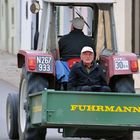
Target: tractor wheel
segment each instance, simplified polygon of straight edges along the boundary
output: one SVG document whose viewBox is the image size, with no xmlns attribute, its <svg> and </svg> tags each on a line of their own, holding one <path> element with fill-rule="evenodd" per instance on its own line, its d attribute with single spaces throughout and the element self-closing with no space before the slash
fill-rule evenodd
<svg viewBox="0 0 140 140">
<path fill-rule="evenodd" d="M 31 73 L 26 71 L 24 66 L 22 70 L 22 75 L 20 84 L 19 101 L 18 119 L 19 129 L 19 134 L 20 140 L 30 140 L 28 139 L 37 140 L 45 140 L 46 130 L 45 128 L 31 128 L 30 125 L 30 120 L 28 112 L 29 106 L 29 104 L 28 95 L 37 92 L 42 91 L 46 88 L 48 88 L 48 82 L 45 76 L 41 75 L 42 74 Z"/>
<path fill-rule="evenodd" d="M 113 91 L 117 92 L 126 93 L 135 93 L 134 82 L 133 77 L 132 79 L 132 75 L 127 75 L 129 76 L 121 76 L 116 79 L 115 82 Z"/>
<path fill-rule="evenodd" d="M 19 138 L 18 129 L 18 120 L 17 122 L 18 114 L 18 94 L 9 94 L 7 98 L 6 105 L 6 118 L 7 128 L 7 132 L 10 140 L 11 139 L 17 139 Z"/>
</svg>

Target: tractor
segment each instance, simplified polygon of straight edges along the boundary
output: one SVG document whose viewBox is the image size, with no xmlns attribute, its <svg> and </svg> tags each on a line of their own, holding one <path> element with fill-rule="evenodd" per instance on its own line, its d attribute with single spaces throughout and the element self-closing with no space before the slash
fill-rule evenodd
<svg viewBox="0 0 140 140">
<path fill-rule="evenodd" d="M 113 7 L 115 0 L 43 0 L 41 9 L 38 2 L 34 1 L 30 8 L 32 13 L 37 15 L 41 11 L 42 13 L 41 20 L 36 19 L 38 24 L 40 21 L 40 28 L 36 30 L 34 37 L 34 45 L 32 50 L 19 50 L 17 56 L 18 68 L 22 68 L 19 92 L 18 94 L 9 94 L 7 98 L 6 109 L 7 131 L 10 139 L 15 139 L 24 140 L 27 126 L 27 120 L 30 122 L 28 127 L 35 128 L 58 128 L 58 132 L 62 133 L 62 137 L 80 137 L 78 138 L 87 137 L 93 139 L 120 140 L 133 140 L 133 131 L 140 130 L 140 95 L 136 94 L 135 93 L 133 74 L 137 74 L 139 72 L 137 55 L 133 53 L 119 52 L 116 39 L 116 32 Z M 112 92 L 94 92 L 68 91 L 67 89 L 63 90 L 63 83 L 62 83 L 56 79 L 55 66 L 55 62 L 60 59 L 58 49 L 58 41 L 62 35 L 59 30 L 61 13 L 61 8 L 67 8 L 71 13 L 72 17 L 69 15 L 69 21 L 76 16 L 82 17 L 87 25 L 86 32 L 94 41 L 94 45 L 96 46 L 96 60 L 104 69 L 106 76 L 106 80 Z M 79 12 L 83 7 L 88 14 L 87 19 Z"/>
</svg>

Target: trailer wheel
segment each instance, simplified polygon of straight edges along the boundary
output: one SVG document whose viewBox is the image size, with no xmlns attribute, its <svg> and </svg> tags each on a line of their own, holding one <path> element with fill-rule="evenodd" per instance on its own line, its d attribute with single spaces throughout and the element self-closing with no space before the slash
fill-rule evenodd
<svg viewBox="0 0 140 140">
<path fill-rule="evenodd" d="M 113 91 L 117 92 L 128 93 L 135 93 L 134 82 L 132 75 L 129 75 L 125 76 L 121 76 L 116 78 L 114 83 L 115 83 L 113 87 L 114 87 L 113 90 Z"/>
<path fill-rule="evenodd" d="M 7 132 L 10 140 L 11 139 L 17 139 L 19 138 L 18 129 L 18 120 L 17 122 L 18 114 L 18 94 L 9 94 L 7 98 L 6 105 L 6 118 L 7 128 Z"/>
<path fill-rule="evenodd" d="M 44 90 L 44 88 L 48 88 L 48 83 L 46 77 L 40 74 L 32 73 L 26 71 L 24 66 L 22 70 L 22 75 L 20 84 L 19 101 L 19 108 L 18 113 L 19 113 L 18 117 L 19 131 L 20 140 L 33 139 L 41 140 L 45 140 L 46 130 L 45 128 L 31 128 L 30 125 L 30 120 L 28 111 L 29 107 L 29 104 L 28 95 L 34 93 L 34 92 L 38 92 Z"/>
</svg>

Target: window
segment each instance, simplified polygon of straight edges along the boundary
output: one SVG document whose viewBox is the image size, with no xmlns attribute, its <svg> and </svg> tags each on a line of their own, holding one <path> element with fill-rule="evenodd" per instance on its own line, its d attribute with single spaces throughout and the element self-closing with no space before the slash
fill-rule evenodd
<svg viewBox="0 0 140 140">
<path fill-rule="evenodd" d="M 132 3 L 132 52 L 138 54 L 136 55 L 140 55 L 140 1 L 136 0 L 133 0 Z"/>
<path fill-rule="evenodd" d="M 28 2 L 26 2 L 26 20 L 28 20 Z"/>
<path fill-rule="evenodd" d="M 13 54 L 14 50 L 14 37 L 12 35 L 11 40 L 11 44 L 12 46 L 11 45 L 12 51 Z"/>
<path fill-rule="evenodd" d="M 111 7 L 107 6 L 105 10 L 103 9 L 104 10 L 100 9 L 99 11 L 98 20 L 97 35 L 96 54 L 97 52 L 96 58 L 99 58 L 99 55 L 102 53 L 106 54 L 105 53 L 109 54 L 110 51 L 110 53 L 113 52 L 116 48 L 116 44 L 115 40 L 116 40 L 114 32 L 113 34 L 112 18 L 110 13 L 111 11 Z"/>
<path fill-rule="evenodd" d="M 92 36 L 92 28 L 93 22 L 92 24 L 93 18 L 93 11 L 91 7 L 87 7 L 83 6 L 82 7 L 76 6 L 72 7 L 64 6 L 58 6 L 57 8 L 58 12 L 57 19 L 58 35 L 61 36 L 62 36 L 70 32 L 71 26 L 71 22 L 70 22 L 74 17 L 78 17 L 82 16 L 84 19 L 86 24 L 85 25 L 83 30 L 86 35 L 91 36 Z"/>
<path fill-rule="evenodd" d="M 5 5 L 2 4 L 1 16 L 3 17 L 4 15 L 4 7 L 3 6 Z"/>
<path fill-rule="evenodd" d="M 15 19 L 14 14 L 14 7 L 12 7 L 11 10 L 11 22 L 14 26 L 14 17 Z"/>
</svg>

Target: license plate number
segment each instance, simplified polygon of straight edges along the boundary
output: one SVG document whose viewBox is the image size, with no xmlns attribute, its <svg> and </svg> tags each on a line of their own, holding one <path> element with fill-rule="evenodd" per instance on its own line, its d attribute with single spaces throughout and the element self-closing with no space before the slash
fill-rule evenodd
<svg viewBox="0 0 140 140">
<path fill-rule="evenodd" d="M 49 72 L 49 73 L 53 71 L 53 66 L 52 57 L 48 56 L 38 56 L 36 57 L 37 67 L 37 71 L 42 72 Z"/>
<path fill-rule="evenodd" d="M 129 64 L 127 60 L 115 60 L 115 70 L 129 70 Z"/>
</svg>

